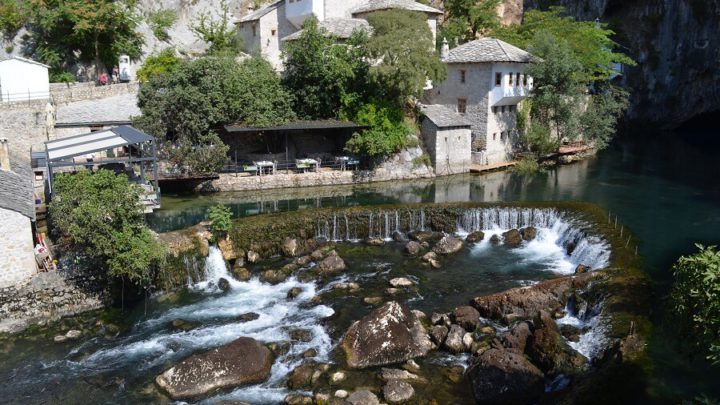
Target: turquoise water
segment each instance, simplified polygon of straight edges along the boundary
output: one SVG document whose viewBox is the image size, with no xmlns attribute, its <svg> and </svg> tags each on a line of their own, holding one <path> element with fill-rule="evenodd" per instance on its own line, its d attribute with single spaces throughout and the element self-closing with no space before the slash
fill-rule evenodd
<svg viewBox="0 0 720 405">
<path fill-rule="evenodd" d="M 655 372 L 648 382 L 647 391 L 661 402 L 673 403 L 705 393 L 720 399 L 720 388 L 715 383 L 720 377 L 719 369 L 711 369 L 699 359 L 688 359 L 690 354 L 681 351 L 682 339 L 665 321 L 665 298 L 672 279 L 669 268 L 678 256 L 694 251 L 694 243 L 719 244 L 720 239 L 720 170 L 717 137 L 675 134 L 650 134 L 620 139 L 594 159 L 556 168 L 530 176 L 501 172 L 482 175 L 461 175 L 422 181 L 381 183 L 369 185 L 218 194 L 205 196 L 165 196 L 162 209 L 149 218 L 151 226 L 160 232 L 192 225 L 203 219 L 208 206 L 219 203 L 229 205 L 237 217 L 267 212 L 326 207 L 399 203 L 466 201 L 587 201 L 601 205 L 626 226 L 639 242 L 639 253 L 644 257 L 647 271 L 655 282 L 656 310 L 652 317 L 656 326 L 650 348 L 655 364 Z"/>
</svg>

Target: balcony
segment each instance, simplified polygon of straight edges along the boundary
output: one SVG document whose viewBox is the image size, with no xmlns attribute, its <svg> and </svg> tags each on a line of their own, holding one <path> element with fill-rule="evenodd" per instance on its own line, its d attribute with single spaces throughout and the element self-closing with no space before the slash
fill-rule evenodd
<svg viewBox="0 0 720 405">
<path fill-rule="evenodd" d="M 496 86 L 491 90 L 489 104 L 493 106 L 516 105 L 525 98 L 529 96 L 532 85 L 532 80 L 526 85 L 517 86 L 504 83 L 500 86 Z"/>
</svg>

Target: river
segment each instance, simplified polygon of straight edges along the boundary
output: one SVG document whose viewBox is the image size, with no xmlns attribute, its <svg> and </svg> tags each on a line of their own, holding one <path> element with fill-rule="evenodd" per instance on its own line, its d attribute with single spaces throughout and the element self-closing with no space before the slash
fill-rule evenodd
<svg viewBox="0 0 720 405">
<path fill-rule="evenodd" d="M 643 135 L 633 134 L 619 138 L 596 158 L 555 168 L 530 176 L 499 172 L 482 175 L 460 175 L 422 181 L 396 182 L 367 185 L 236 193 L 225 193 L 203 196 L 165 196 L 164 208 L 149 218 L 151 226 L 160 232 L 192 225 L 202 220 L 207 207 L 218 202 L 230 206 L 237 217 L 267 212 L 294 210 L 321 207 L 428 202 L 497 201 L 585 201 L 599 204 L 626 226 L 637 241 L 648 271 L 655 284 L 656 311 L 652 314 L 655 327 L 650 349 L 655 365 L 655 372 L 648 381 L 647 392 L 660 402 L 674 403 L 703 393 L 720 398 L 720 388 L 716 383 L 720 375 L 717 369 L 710 369 L 701 360 L 688 358 L 692 352 L 665 320 L 667 304 L 666 297 L 672 281 L 670 267 L 678 256 L 692 252 L 695 243 L 720 244 L 720 165 L 718 159 L 719 139 L 711 135 L 668 133 L 648 133 Z"/>
</svg>

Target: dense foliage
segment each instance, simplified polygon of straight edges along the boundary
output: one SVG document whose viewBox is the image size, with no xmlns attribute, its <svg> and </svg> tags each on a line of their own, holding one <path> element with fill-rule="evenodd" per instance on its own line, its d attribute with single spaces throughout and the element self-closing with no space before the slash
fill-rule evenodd
<svg viewBox="0 0 720 405">
<path fill-rule="evenodd" d="M 141 87 L 138 97 L 138 104 L 143 114 L 134 123 L 145 131 L 163 141 L 162 151 L 166 158 L 177 165 L 179 170 L 198 173 L 217 171 L 226 161 L 227 149 L 215 132 L 225 125 L 233 123 L 256 127 L 282 124 L 295 117 L 290 105 L 291 95 L 281 86 L 280 79 L 267 62 L 254 58 L 239 63 L 230 57 L 204 57 L 193 61 L 183 61 L 169 73 L 153 77 Z"/>
<path fill-rule="evenodd" d="M 444 8 L 447 16 L 444 26 L 442 27 L 440 37 L 445 38 L 452 44 L 457 40 L 470 41 L 476 39 L 479 34 L 485 34 L 500 26 L 497 12 L 497 8 L 502 0 L 444 0 Z"/>
<path fill-rule="evenodd" d="M 126 54 L 132 57 L 140 57 L 143 41 L 141 36 L 136 30 L 138 22 L 134 9 L 134 2 L 127 0 L 30 0 L 27 8 L 29 25 L 32 34 L 27 45 L 32 53 L 41 61 L 51 66 L 56 73 L 78 60 L 85 62 L 93 61 L 99 71 L 101 63 L 110 68 L 116 64 L 120 54 Z"/>
<path fill-rule="evenodd" d="M 320 119 L 337 118 L 342 108 L 353 108 L 356 103 L 363 100 L 367 91 L 366 83 L 369 64 L 365 55 L 365 46 L 367 42 L 367 34 L 361 30 L 357 32 L 344 44 L 338 44 L 337 39 L 329 35 L 327 31 L 318 26 L 317 20 L 313 18 L 308 20 L 303 26 L 303 30 L 299 39 L 287 42 L 284 49 L 285 65 L 284 85 L 294 96 L 294 110 L 301 119 Z"/>
<path fill-rule="evenodd" d="M 176 56 L 174 48 L 167 48 L 159 53 L 148 56 L 143 62 L 142 66 L 137 70 L 136 75 L 139 81 L 142 83 L 148 82 L 151 78 L 169 73 L 176 69 L 182 60 Z"/>
<path fill-rule="evenodd" d="M 208 217 L 212 223 L 212 228 L 213 234 L 217 237 L 223 237 L 227 235 L 232 228 L 232 213 L 229 207 L 221 204 L 217 204 L 208 209 Z"/>
<path fill-rule="evenodd" d="M 92 261 L 91 265 L 103 270 L 104 274 L 110 278 L 124 278 L 138 284 L 147 285 L 151 280 L 152 272 L 165 256 L 162 246 L 156 241 L 145 224 L 143 211 L 138 198 L 140 188 L 136 185 L 129 183 L 127 177 L 107 170 L 99 170 L 98 172 L 80 171 L 75 174 L 60 174 L 56 177 L 54 185 L 54 196 L 49 208 L 50 220 L 58 237 L 69 244 L 69 249 Z"/>
<path fill-rule="evenodd" d="M 370 103 L 362 106 L 354 117 L 355 122 L 370 128 L 355 134 L 348 142 L 346 146 L 348 151 L 371 158 L 376 158 L 386 156 L 398 151 L 405 146 L 409 135 L 414 131 L 403 120 L 403 110 L 392 105 L 375 103 Z"/>
<path fill-rule="evenodd" d="M 699 251 L 693 255 L 681 257 L 673 266 L 675 281 L 671 296 L 675 313 L 681 317 L 683 325 L 688 333 L 714 364 L 720 364 L 720 251 L 714 246 L 707 247 L 697 244 Z"/>
<path fill-rule="evenodd" d="M 0 33 L 4 37 L 9 39 L 15 36 L 22 26 L 26 23 L 27 15 L 25 7 L 25 3 L 18 0 L 0 0 Z"/>
<path fill-rule="evenodd" d="M 427 23 L 427 17 L 422 13 L 403 10 L 388 10 L 371 13 L 367 18 L 374 32 L 367 45 L 367 51 L 370 58 L 377 61 L 370 69 L 370 82 L 377 98 L 402 105 L 410 96 L 420 97 L 428 81 L 441 82 L 447 77 L 447 68 L 434 50 L 433 36 Z"/>
</svg>

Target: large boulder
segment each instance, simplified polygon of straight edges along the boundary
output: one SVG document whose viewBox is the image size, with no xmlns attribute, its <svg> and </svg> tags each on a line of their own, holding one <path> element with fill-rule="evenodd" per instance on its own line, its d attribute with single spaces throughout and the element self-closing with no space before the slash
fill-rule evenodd
<svg viewBox="0 0 720 405">
<path fill-rule="evenodd" d="M 359 390 L 354 392 L 347 397 L 346 402 L 352 405 L 381 405 L 376 395 L 368 390 Z"/>
<path fill-rule="evenodd" d="M 447 336 L 449 331 L 447 327 L 443 325 L 436 325 L 431 328 L 430 335 L 432 339 L 438 346 L 442 345 L 445 340 Z"/>
<path fill-rule="evenodd" d="M 217 243 L 224 259 L 224 260 L 229 261 L 235 260 L 239 257 L 237 253 L 234 248 L 232 241 L 228 238 L 219 239 Z"/>
<path fill-rule="evenodd" d="M 269 349 L 253 339 L 248 337 L 242 337 L 225 345 L 204 353 L 194 355 L 184 360 L 158 376 L 155 381 L 163 389 L 174 399 L 192 398 L 204 395 L 218 389 L 263 382 L 269 377 L 273 359 L 272 353 Z"/>
<path fill-rule="evenodd" d="M 310 388 L 314 386 L 325 371 L 327 370 L 328 366 L 324 364 L 320 364 L 309 359 L 294 369 L 289 375 L 287 384 L 289 388 L 296 390 L 301 389 Z"/>
<path fill-rule="evenodd" d="M 532 361 L 549 376 L 555 376 L 561 374 L 570 375 L 576 373 L 586 365 L 587 361 L 585 357 L 571 348 L 564 339 L 561 334 L 559 328 L 553 318 L 546 311 L 540 311 L 534 319 L 533 322 L 535 330 L 528 342 L 526 350 Z"/>
<path fill-rule="evenodd" d="M 516 351 L 520 353 L 524 352 L 528 341 L 532 335 L 532 331 L 528 322 L 520 322 L 512 329 L 503 333 L 498 336 L 497 341 L 499 345 L 507 349 Z M 493 345 L 497 347 L 494 340 Z"/>
<path fill-rule="evenodd" d="M 334 251 L 333 251 L 319 263 L 317 267 L 317 270 L 320 275 L 332 275 L 343 271 L 346 269 L 346 265 L 343 259 Z"/>
<path fill-rule="evenodd" d="M 433 238 L 433 232 L 429 231 L 413 231 L 409 233 L 408 232 L 408 237 L 412 240 L 419 242 L 424 242 L 429 240 Z"/>
<path fill-rule="evenodd" d="M 417 357 L 426 355 L 431 348 L 432 344 L 428 335 L 417 316 L 408 308 L 404 305 L 394 301 L 390 301 L 377 308 L 360 320 L 353 323 L 342 338 L 341 345 L 346 355 L 348 366 L 352 368 L 361 368 L 398 363 Z"/>
<path fill-rule="evenodd" d="M 454 309 L 452 316 L 455 323 L 463 327 L 468 331 L 472 332 L 479 326 L 480 322 L 480 313 L 474 308 L 470 306 L 461 306 Z"/>
<path fill-rule="evenodd" d="M 447 235 L 439 240 L 435 246 L 434 245 L 433 251 L 438 254 L 447 255 L 455 253 L 462 249 L 464 243 L 459 239 L 452 236 Z"/>
<path fill-rule="evenodd" d="M 484 232 L 480 231 L 475 231 L 467 235 L 465 241 L 468 243 L 476 243 L 482 241 L 484 238 Z"/>
<path fill-rule="evenodd" d="M 519 287 L 495 294 L 474 298 L 470 304 L 477 309 L 482 317 L 499 320 L 510 314 L 523 318 L 533 318 L 541 309 L 552 313 L 563 309 L 567 300 L 574 290 L 587 286 L 590 281 L 602 276 L 598 273 L 587 273 L 579 275 L 559 278 L 539 283 L 529 287 Z"/>
<path fill-rule="evenodd" d="M 533 403 L 544 393 L 544 382 L 543 373 L 535 366 L 521 353 L 494 347 L 483 352 L 471 360 L 468 374 L 477 404 L 493 404 L 524 405 Z"/>
<path fill-rule="evenodd" d="M 523 242 L 523 238 L 520 232 L 516 229 L 512 229 L 502 234 L 504 244 L 509 247 L 517 247 Z"/>
<path fill-rule="evenodd" d="M 529 226 L 520 230 L 522 237 L 525 241 L 530 241 L 535 239 L 537 235 L 537 230 L 535 227 Z"/>
</svg>

